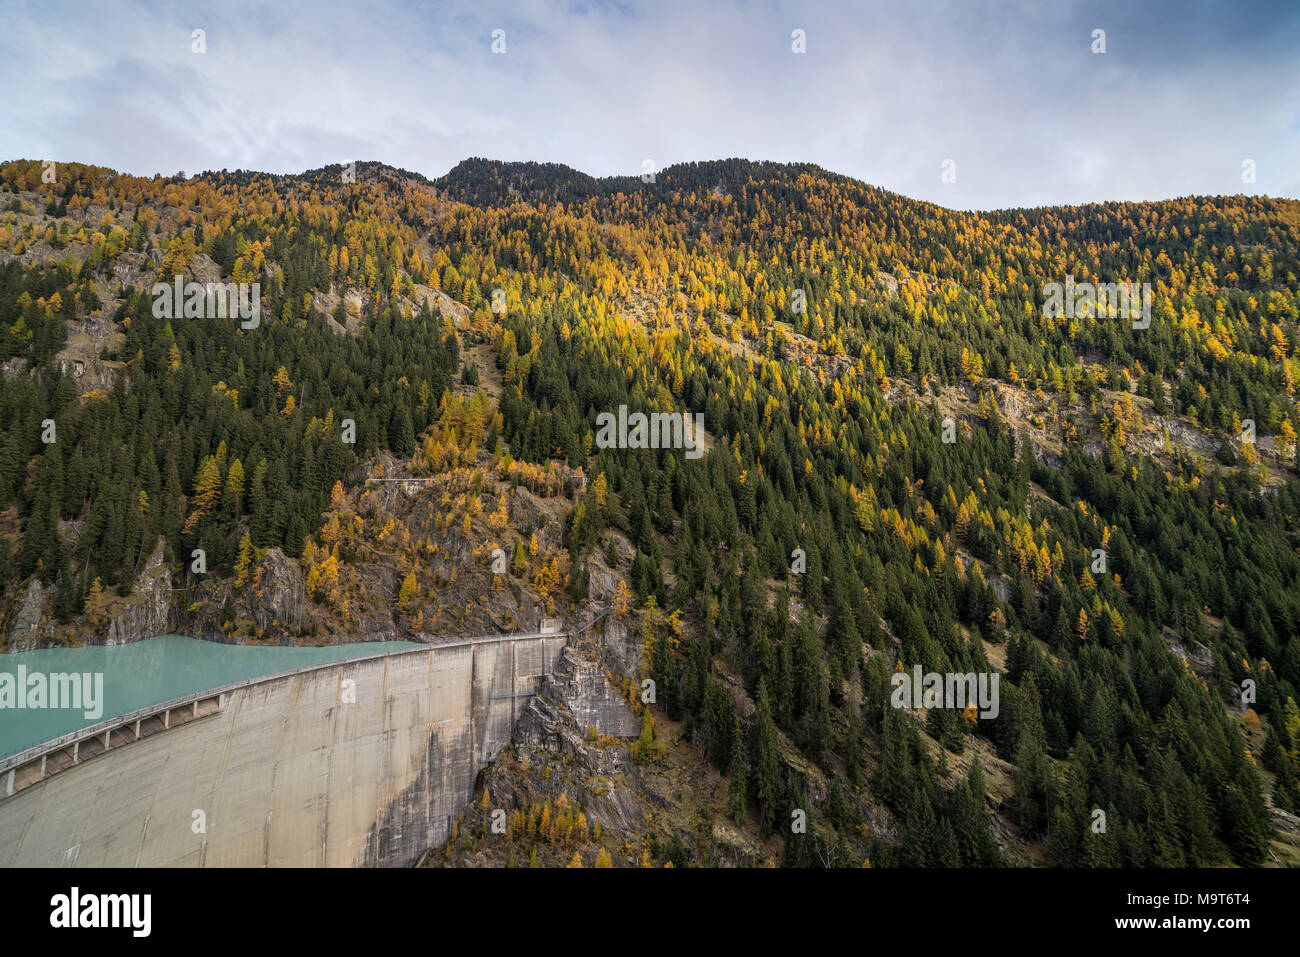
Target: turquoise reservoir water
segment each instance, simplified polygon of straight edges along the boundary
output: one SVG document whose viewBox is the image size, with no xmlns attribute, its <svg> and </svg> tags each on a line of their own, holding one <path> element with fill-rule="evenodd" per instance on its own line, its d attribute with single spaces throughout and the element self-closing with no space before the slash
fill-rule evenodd
<svg viewBox="0 0 1300 957">
<path fill-rule="evenodd" d="M 232 683 L 329 662 L 422 646 L 411 642 L 381 642 L 313 647 L 293 647 L 228 645 L 169 635 L 118 646 L 53 649 L 0 655 L 0 758 L 66 733 L 158 703 Z M 86 708 L 51 707 L 55 702 L 47 691 L 43 707 L 16 707 L 18 695 L 25 704 L 33 704 L 32 675 L 89 674 L 88 691 L 98 683 L 93 676 L 102 674 L 102 699 L 87 717 Z M 26 687 L 18 686 L 21 673 Z"/>
</svg>

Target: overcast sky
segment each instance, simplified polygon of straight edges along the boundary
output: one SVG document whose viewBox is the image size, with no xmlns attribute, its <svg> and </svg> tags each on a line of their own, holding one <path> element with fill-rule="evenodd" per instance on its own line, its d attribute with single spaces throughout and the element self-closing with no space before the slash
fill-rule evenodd
<svg viewBox="0 0 1300 957">
<path fill-rule="evenodd" d="M 0 0 L 0 157 L 90 162 L 137 174 L 230 168 L 296 172 L 350 159 L 372 159 L 437 177 L 468 156 L 563 162 L 594 175 L 641 173 L 643 165 L 729 157 L 810 162 L 904 194 L 958 208 L 987 208 L 1248 192 L 1300 198 L 1300 2 L 975 2 L 820 3 L 648 2 L 387 3 L 383 0 L 229 3 Z M 806 53 L 793 52 L 794 30 L 804 30 Z M 1255 183 L 1242 182 L 1245 160 L 1254 160 Z M 193 30 L 203 30 L 206 52 L 194 52 Z M 1105 53 L 1094 53 L 1094 30 L 1104 30 Z M 495 30 L 504 30 L 504 53 L 492 52 Z"/>
</svg>

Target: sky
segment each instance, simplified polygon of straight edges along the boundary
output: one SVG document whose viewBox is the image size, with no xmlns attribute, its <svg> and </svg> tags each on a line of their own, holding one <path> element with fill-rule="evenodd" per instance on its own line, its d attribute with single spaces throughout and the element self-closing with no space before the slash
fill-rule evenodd
<svg viewBox="0 0 1300 957">
<path fill-rule="evenodd" d="M 140 175 L 240 168 L 287 174 L 351 160 L 375 160 L 437 178 L 467 156 L 564 163 L 593 175 L 633 174 L 683 161 L 733 158 L 809 162 L 909 196 L 963 210 L 1241 193 L 1300 198 L 1300 2 L 1123 0 L 1103 3 L 1067 0 L 855 2 L 513 2 L 390 3 L 383 0 L 255 2 L 0 0 L 0 161 L 19 158 L 92 163 Z"/>
</svg>

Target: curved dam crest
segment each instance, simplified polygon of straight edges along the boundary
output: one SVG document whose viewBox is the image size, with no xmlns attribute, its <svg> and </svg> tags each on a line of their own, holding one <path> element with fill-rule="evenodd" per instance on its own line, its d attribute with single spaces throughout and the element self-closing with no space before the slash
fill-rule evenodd
<svg viewBox="0 0 1300 957">
<path fill-rule="evenodd" d="M 201 714 L 198 700 L 176 709 L 178 720 L 143 737 L 140 724 L 113 729 L 114 744 L 50 773 L 34 760 L 27 765 L 28 783 L 10 793 L 0 786 L 0 866 L 407 866 L 448 837 L 451 822 L 472 797 L 476 776 L 509 741 L 516 719 L 563 653 L 566 633 L 483 637 L 415 646 L 364 659 L 322 664 L 289 674 L 259 678 L 207 697 Z"/>
<path fill-rule="evenodd" d="M 0 761 L 17 752 L 108 719 L 131 713 L 148 706 L 217 688 L 337 661 L 429 647 L 426 643 L 407 641 L 371 642 L 316 646 L 275 646 L 228 644 L 170 634 L 117 645 L 91 645 L 75 648 L 50 648 L 0 655 Z M 5 682 L 15 678 L 21 690 L 24 677 L 35 674 L 46 676 L 61 674 L 83 679 L 102 675 L 102 693 L 89 713 L 85 682 L 79 681 L 82 700 L 74 706 L 59 707 L 54 681 L 47 682 L 44 708 L 24 707 L 23 695 L 5 695 Z"/>
</svg>

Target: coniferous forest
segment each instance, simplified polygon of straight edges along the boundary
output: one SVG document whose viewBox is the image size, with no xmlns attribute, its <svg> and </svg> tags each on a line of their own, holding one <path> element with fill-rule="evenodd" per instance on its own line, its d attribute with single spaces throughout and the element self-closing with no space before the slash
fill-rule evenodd
<svg viewBox="0 0 1300 957">
<path fill-rule="evenodd" d="M 37 160 L 0 165 L 0 589 L 8 649 L 98 642 L 160 568 L 176 630 L 244 642 L 319 643 L 474 632 L 463 611 L 480 600 L 497 628 L 521 627 L 531 606 L 623 636 L 637 654 L 602 660 L 643 730 L 629 750 L 638 765 L 697 769 L 690 814 L 661 813 L 643 833 L 607 835 L 601 853 L 675 866 L 725 863 L 717 822 L 730 822 L 759 861 L 796 866 L 1260 866 L 1300 854 L 1281 834 L 1300 812 L 1300 411 L 1300 202 L 1241 195 L 968 213 L 916 201 L 810 165 L 725 160 L 671 166 L 653 178 L 594 178 L 560 165 L 468 159 L 439 180 L 372 162 L 281 176 L 239 170 L 147 179 L 65 162 L 52 183 Z M 703 415 L 705 453 L 600 446 L 596 417 L 623 407 Z M 260 286 L 260 322 L 157 315 L 152 287 L 174 278 Z M 895 674 L 998 674 L 997 716 L 956 708 L 890 706 Z M 1048 316 L 1044 288 L 1071 282 L 1150 284 L 1150 325 L 1142 329 L 1097 303 Z M 303 580 L 301 618 L 262 615 L 255 606 L 275 575 Z M 408 477 L 433 482 L 417 514 L 370 480 Z M 540 834 L 511 853 L 570 855 L 547 805 Z M 790 833 L 791 812 L 807 812 L 807 832 Z"/>
</svg>

